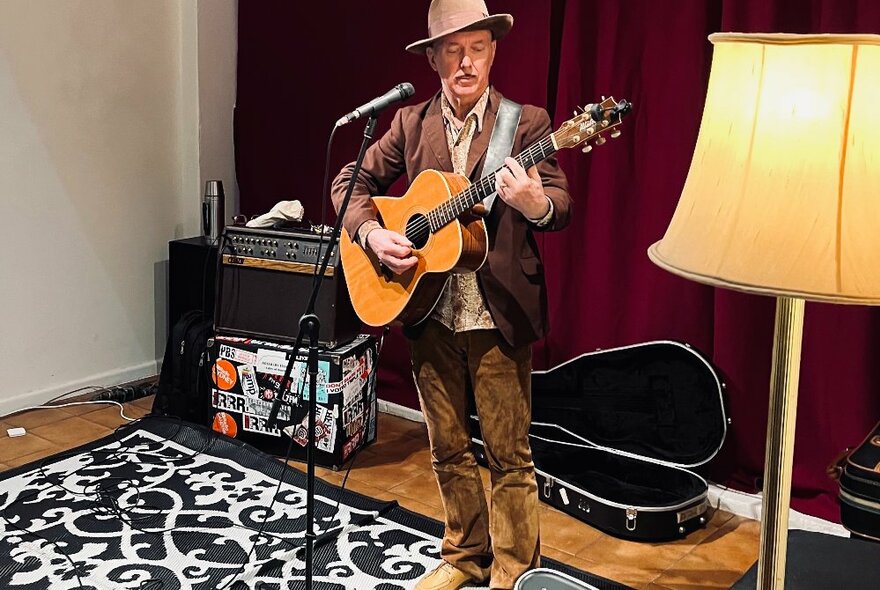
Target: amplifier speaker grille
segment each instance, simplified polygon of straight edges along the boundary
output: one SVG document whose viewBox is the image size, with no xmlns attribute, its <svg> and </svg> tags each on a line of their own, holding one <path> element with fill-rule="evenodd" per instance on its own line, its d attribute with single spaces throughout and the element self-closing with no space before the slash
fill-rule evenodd
<svg viewBox="0 0 880 590">
<path fill-rule="evenodd" d="M 220 260 L 215 307 L 215 328 L 218 333 L 290 343 L 294 342 L 298 334 L 300 318 L 304 313 L 312 289 L 314 268 L 311 264 L 286 264 L 249 256 L 223 255 Z M 341 266 L 338 259 L 329 265 L 316 301 L 315 312 L 321 322 L 319 340 L 322 345 L 332 348 L 352 340 L 360 332 L 361 324 L 352 307 Z"/>
</svg>

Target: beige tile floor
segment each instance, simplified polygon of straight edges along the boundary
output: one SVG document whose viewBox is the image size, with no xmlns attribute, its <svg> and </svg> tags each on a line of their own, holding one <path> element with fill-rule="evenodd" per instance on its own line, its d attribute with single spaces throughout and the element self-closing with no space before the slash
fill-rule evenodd
<svg viewBox="0 0 880 590">
<path fill-rule="evenodd" d="M 716 510 L 706 528 L 678 541 L 665 543 L 639 543 L 624 541 L 602 533 L 546 505 L 541 504 L 542 550 L 544 555 L 578 568 L 624 583 L 638 590 L 685 590 L 729 588 L 757 559 L 759 531 L 758 522 Z M 377 441 L 358 454 L 347 484 L 348 489 L 379 499 L 396 500 L 405 508 L 442 520 L 442 507 L 430 467 L 430 457 L 424 425 L 381 413 Z M 110 433 L 123 422 L 117 408 L 108 406 L 81 406 L 61 409 L 36 410 L 0 420 L 0 471 L 25 464 L 97 439 Z M 126 404 L 126 414 L 135 418 L 147 414 L 152 404 L 152 397 Z M 341 484 L 344 473 L 318 468 L 318 476 L 333 484 Z M 29 434 L 19 438 L 5 438 L 6 429 L 13 426 L 25 427 Z M 488 473 L 481 468 L 485 483 L 488 488 Z M 304 471 L 304 463 L 290 462 Z"/>
</svg>

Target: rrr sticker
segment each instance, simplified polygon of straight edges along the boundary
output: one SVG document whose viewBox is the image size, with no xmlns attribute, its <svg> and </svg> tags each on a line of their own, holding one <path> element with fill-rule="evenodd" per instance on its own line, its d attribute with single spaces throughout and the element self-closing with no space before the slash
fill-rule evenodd
<svg viewBox="0 0 880 590">
<path fill-rule="evenodd" d="M 225 412 L 219 412 L 215 414 L 213 422 L 213 430 L 230 437 L 235 438 L 238 432 L 238 426 L 234 418 L 229 414 Z"/>
<path fill-rule="evenodd" d="M 212 378 L 214 382 L 220 389 L 229 390 L 235 386 L 237 379 L 237 373 L 235 367 L 228 360 L 222 359 L 218 359 L 215 363 L 212 369 Z"/>
</svg>

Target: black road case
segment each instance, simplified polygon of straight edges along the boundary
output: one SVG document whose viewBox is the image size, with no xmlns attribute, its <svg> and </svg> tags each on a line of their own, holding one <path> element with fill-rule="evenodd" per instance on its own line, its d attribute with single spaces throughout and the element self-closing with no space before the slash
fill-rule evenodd
<svg viewBox="0 0 880 590">
<path fill-rule="evenodd" d="M 673 341 L 655 341 L 585 354 L 551 369 L 532 373 L 533 422 L 529 433 L 541 500 L 607 533 L 631 540 L 650 541 L 680 538 L 706 524 L 708 484 L 695 470 L 715 457 L 724 440 L 728 424 L 722 394 L 723 382 L 709 359 L 688 345 Z M 486 466 L 486 456 L 480 436 L 478 416 L 471 417 L 474 448 L 479 462 Z"/>
<path fill-rule="evenodd" d="M 300 349 L 287 385 L 287 401 L 280 406 L 277 426 L 269 428 L 268 417 L 293 349 L 291 345 L 217 333 L 210 347 L 212 363 L 211 373 L 212 383 L 211 394 L 213 430 L 248 443 L 267 453 L 284 456 L 293 437 L 290 459 L 306 460 L 309 441 L 307 422 L 309 389 L 307 369 L 307 349 Z M 377 339 L 370 335 L 360 335 L 349 343 L 330 349 L 320 349 L 318 354 L 317 405 L 315 436 L 315 461 L 317 465 L 338 470 L 359 450 L 376 439 L 377 430 L 376 367 Z M 289 434 L 284 431 L 288 425 L 292 426 Z"/>
<path fill-rule="evenodd" d="M 863 442 L 847 458 L 839 480 L 840 492 L 841 524 L 854 534 L 868 539 L 880 541 L 880 423 L 878 423 Z"/>
</svg>

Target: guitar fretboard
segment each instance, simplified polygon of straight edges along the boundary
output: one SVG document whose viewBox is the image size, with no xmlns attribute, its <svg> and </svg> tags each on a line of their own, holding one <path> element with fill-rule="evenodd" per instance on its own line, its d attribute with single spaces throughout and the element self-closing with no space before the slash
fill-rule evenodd
<svg viewBox="0 0 880 590">
<path fill-rule="evenodd" d="M 496 175 L 502 168 L 499 168 L 468 187 L 429 212 L 427 216 L 432 232 L 436 231 L 449 223 L 494 192 Z M 526 170 L 549 157 L 557 151 L 553 144 L 552 133 L 543 139 L 533 144 L 514 158 Z"/>
</svg>

